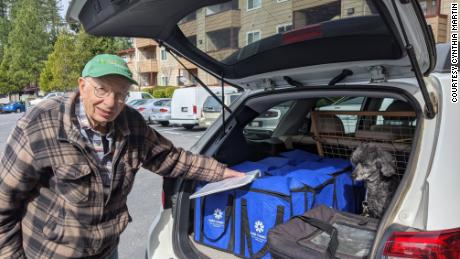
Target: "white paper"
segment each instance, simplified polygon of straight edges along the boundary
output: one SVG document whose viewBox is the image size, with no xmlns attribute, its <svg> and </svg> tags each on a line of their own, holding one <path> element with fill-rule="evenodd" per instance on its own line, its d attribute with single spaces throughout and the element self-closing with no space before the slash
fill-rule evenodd
<svg viewBox="0 0 460 259">
<path fill-rule="evenodd" d="M 188 199 L 193 199 L 211 194 L 225 191 L 238 188 L 246 185 L 252 182 L 256 178 L 261 175 L 259 170 L 249 171 L 244 177 L 235 177 L 229 178 L 216 182 L 209 183 L 204 186 L 199 190 L 191 195 Z"/>
</svg>

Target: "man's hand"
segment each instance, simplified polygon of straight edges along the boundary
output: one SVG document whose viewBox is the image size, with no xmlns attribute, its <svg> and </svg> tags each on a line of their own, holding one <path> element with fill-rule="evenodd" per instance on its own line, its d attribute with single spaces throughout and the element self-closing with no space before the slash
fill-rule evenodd
<svg viewBox="0 0 460 259">
<path fill-rule="evenodd" d="M 243 173 L 227 168 L 226 168 L 223 175 L 223 179 L 225 179 L 235 177 L 241 177 L 245 176 L 245 173 Z"/>
</svg>

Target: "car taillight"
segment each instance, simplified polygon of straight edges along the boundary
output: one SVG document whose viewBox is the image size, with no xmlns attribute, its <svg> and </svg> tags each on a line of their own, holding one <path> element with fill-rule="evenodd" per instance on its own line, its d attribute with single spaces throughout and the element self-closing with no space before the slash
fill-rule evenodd
<svg viewBox="0 0 460 259">
<path fill-rule="evenodd" d="M 158 111 L 163 112 L 168 112 L 168 109 L 164 108 L 162 108 Z"/>
<path fill-rule="evenodd" d="M 165 209 L 166 205 L 165 207 L 166 203 L 166 199 L 165 195 L 166 197 L 164 190 L 163 190 L 161 194 L 161 200 L 163 209 Z"/>
<path fill-rule="evenodd" d="M 321 25 L 312 25 L 306 26 L 302 28 L 284 33 L 282 37 L 282 40 L 283 44 L 289 44 L 310 40 L 316 38 L 318 38 L 322 36 L 322 29 Z"/>
<path fill-rule="evenodd" d="M 193 114 L 197 114 L 197 107 L 195 104 L 193 107 Z"/>
<path fill-rule="evenodd" d="M 137 109 L 140 113 L 141 112 L 146 109 L 142 107 Z"/>
<path fill-rule="evenodd" d="M 446 230 L 436 231 L 408 232 L 394 232 L 385 245 L 383 256 L 406 258 L 443 259 L 460 258 L 460 228 Z"/>
</svg>

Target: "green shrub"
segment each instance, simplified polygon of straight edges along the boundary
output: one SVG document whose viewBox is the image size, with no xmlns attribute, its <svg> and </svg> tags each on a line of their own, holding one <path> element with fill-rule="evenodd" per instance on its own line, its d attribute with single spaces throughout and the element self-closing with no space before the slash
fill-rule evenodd
<svg viewBox="0 0 460 259">
<path fill-rule="evenodd" d="M 156 98 L 171 98 L 176 87 L 172 86 L 158 86 L 154 88 L 151 94 Z"/>
</svg>

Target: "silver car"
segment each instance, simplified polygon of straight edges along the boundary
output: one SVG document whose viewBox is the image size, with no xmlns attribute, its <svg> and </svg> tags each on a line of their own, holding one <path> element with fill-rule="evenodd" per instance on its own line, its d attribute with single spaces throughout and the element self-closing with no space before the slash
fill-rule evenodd
<svg viewBox="0 0 460 259">
<path fill-rule="evenodd" d="M 171 117 L 171 99 L 169 98 L 164 98 L 160 99 L 156 99 L 151 109 L 149 120 L 150 121 L 154 123 L 158 123 L 163 126 L 167 126 L 169 125 L 169 121 Z"/>
</svg>

